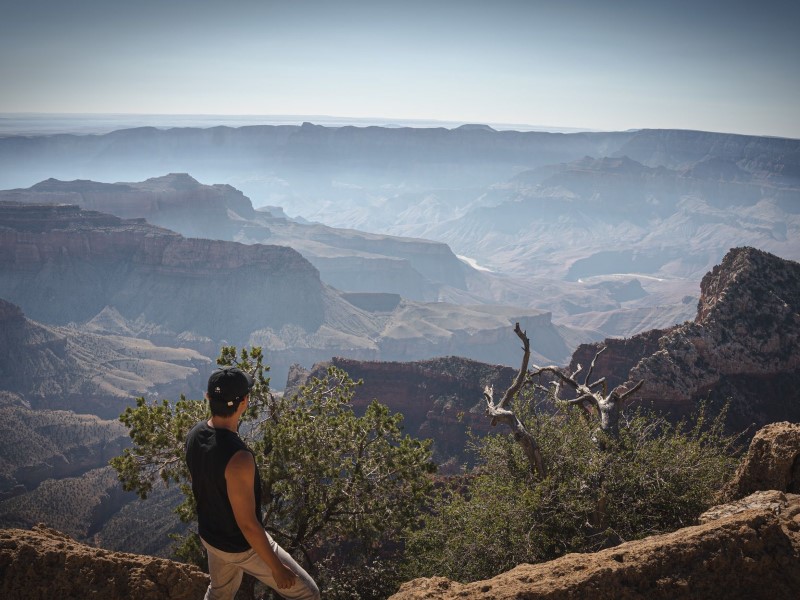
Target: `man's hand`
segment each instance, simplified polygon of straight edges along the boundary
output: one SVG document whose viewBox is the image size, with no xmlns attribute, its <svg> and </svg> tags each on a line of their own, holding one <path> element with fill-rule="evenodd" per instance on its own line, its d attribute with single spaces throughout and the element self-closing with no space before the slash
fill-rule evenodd
<svg viewBox="0 0 800 600">
<path fill-rule="evenodd" d="M 277 587 L 280 589 L 287 589 L 293 586 L 297 578 L 297 575 L 282 563 L 279 563 L 279 567 L 276 569 L 272 569 L 273 578 L 275 579 Z"/>
</svg>

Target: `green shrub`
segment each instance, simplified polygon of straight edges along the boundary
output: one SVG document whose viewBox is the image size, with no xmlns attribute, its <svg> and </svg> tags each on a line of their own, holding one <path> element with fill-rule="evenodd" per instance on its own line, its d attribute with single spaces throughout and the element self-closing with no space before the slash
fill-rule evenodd
<svg viewBox="0 0 800 600">
<path fill-rule="evenodd" d="M 508 435 L 493 435 L 473 442 L 478 466 L 455 485 L 443 486 L 416 528 L 409 533 L 407 575 L 415 577 L 439 575 L 463 582 L 489 578 L 519 564 L 546 561 L 570 552 L 586 552 L 693 524 L 698 516 L 713 503 L 714 496 L 735 468 L 735 438 L 723 432 L 724 413 L 709 422 L 702 407 L 689 427 L 686 422 L 674 425 L 660 416 L 641 410 L 621 422 L 619 440 L 598 439 L 597 425 L 578 411 L 552 407 L 548 410 L 532 412 L 530 398 L 516 403 L 514 410 L 539 443 L 549 474 L 544 480 L 535 479 L 520 446 Z"/>
</svg>

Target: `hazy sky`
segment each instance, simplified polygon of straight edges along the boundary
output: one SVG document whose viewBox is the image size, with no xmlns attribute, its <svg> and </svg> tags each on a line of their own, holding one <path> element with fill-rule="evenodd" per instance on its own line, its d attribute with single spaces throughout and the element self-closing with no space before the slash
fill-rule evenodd
<svg viewBox="0 0 800 600">
<path fill-rule="evenodd" d="M 441 0 L 272 0 L 0 0 L 0 112 L 316 115 L 524 124 L 601 129 L 675 128 L 800 137 L 800 1 L 676 0 Z"/>
</svg>

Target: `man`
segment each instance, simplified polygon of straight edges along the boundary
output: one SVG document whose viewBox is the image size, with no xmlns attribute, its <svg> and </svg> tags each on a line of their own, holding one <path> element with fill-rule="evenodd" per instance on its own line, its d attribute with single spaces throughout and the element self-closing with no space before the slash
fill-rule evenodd
<svg viewBox="0 0 800 600">
<path fill-rule="evenodd" d="M 188 434 L 186 444 L 186 460 L 190 472 L 193 493 L 197 506 L 199 533 L 207 552 L 211 582 L 205 596 L 205 600 L 232 599 L 240 585 L 244 572 L 249 573 L 288 599 L 318 600 L 320 596 L 315 581 L 265 531 L 262 524 L 261 483 L 253 453 L 238 436 L 239 420 L 247 408 L 249 397 L 254 381 L 250 375 L 235 367 L 224 367 L 214 371 L 209 378 L 206 396 L 212 417 L 196 425 Z"/>
</svg>

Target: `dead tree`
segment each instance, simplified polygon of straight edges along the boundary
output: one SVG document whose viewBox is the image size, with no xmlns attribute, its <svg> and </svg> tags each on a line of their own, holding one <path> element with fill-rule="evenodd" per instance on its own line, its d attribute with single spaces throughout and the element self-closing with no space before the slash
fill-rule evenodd
<svg viewBox="0 0 800 600">
<path fill-rule="evenodd" d="M 522 423 L 507 406 L 526 381 L 528 372 L 528 364 L 530 356 L 530 342 L 525 332 L 520 329 L 519 323 L 516 324 L 514 331 L 523 343 L 523 357 L 520 369 L 513 383 L 505 392 L 499 402 L 495 403 L 493 396 L 493 386 L 486 386 L 483 394 L 487 404 L 486 414 L 491 417 L 491 425 L 495 426 L 499 423 L 504 423 L 510 427 L 514 438 L 521 446 L 528 460 L 532 473 L 542 478 L 546 477 L 546 471 L 539 446 L 535 439 Z"/>
<path fill-rule="evenodd" d="M 582 408 L 587 415 L 591 415 L 591 409 L 595 410 L 600 421 L 600 430 L 614 439 L 618 438 L 620 410 L 624 402 L 642 386 L 643 380 L 639 381 L 631 388 L 626 390 L 624 385 L 617 386 L 609 394 L 606 378 L 602 377 L 590 384 L 589 380 L 594 370 L 597 359 L 607 348 L 603 347 L 596 353 L 586 374 L 583 383 L 579 383 L 576 378 L 582 369 L 580 363 L 572 375 L 566 374 L 556 366 L 540 367 L 533 365 L 531 375 L 534 376 L 543 373 L 552 373 L 556 378 L 553 391 L 555 399 L 570 405 L 576 405 Z M 576 397 L 571 399 L 561 399 L 562 384 L 574 391 Z"/>
</svg>

